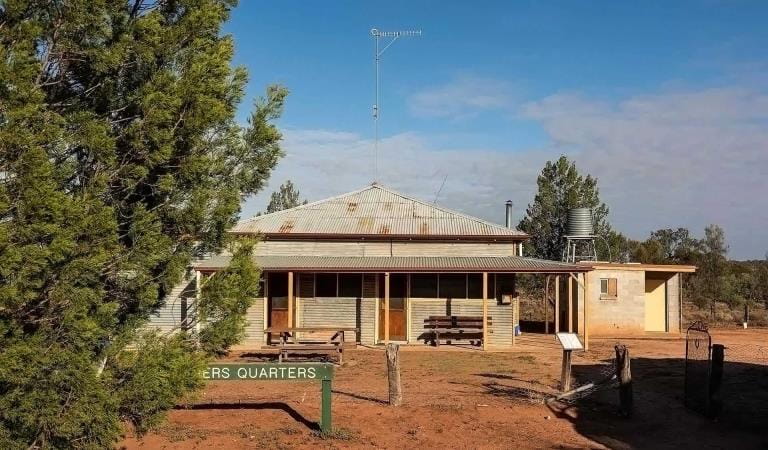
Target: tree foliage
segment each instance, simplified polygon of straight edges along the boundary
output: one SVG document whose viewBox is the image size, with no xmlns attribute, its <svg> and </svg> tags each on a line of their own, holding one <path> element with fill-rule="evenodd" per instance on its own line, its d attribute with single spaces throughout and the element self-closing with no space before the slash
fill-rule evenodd
<svg viewBox="0 0 768 450">
<path fill-rule="evenodd" d="M 179 397 L 200 385 L 200 368 L 204 355 L 184 334 L 170 338 L 141 332 L 149 315 L 161 305 L 163 296 L 180 281 L 193 257 L 224 248 L 227 231 L 238 219 L 241 198 L 261 190 L 280 156 L 280 134 L 271 122 L 280 115 L 286 90 L 270 86 L 264 98 L 256 102 L 246 128 L 235 122 L 236 109 L 243 97 L 247 78 L 244 68 L 232 68 L 233 41 L 220 31 L 236 2 L 227 0 L 129 1 L 80 0 L 41 2 L 9 0 L 0 5 L 0 447 L 108 447 L 117 437 L 121 418 L 131 420 L 141 430 L 155 423 Z M 211 319 L 201 325 L 202 348 L 219 349 L 233 341 L 209 342 L 205 326 L 239 328 L 219 319 L 221 311 L 242 312 L 243 296 L 254 293 L 253 268 L 241 268 L 238 281 L 222 284 L 230 293 L 219 297 L 209 291 Z M 238 298 L 234 305 L 214 306 Z"/>
<path fill-rule="evenodd" d="M 574 208 L 591 208 L 595 234 L 607 239 L 611 237 L 612 230 L 607 220 L 609 208 L 600 201 L 596 178 L 589 175 L 584 176 L 580 175 L 574 162 L 569 161 L 566 156 L 562 156 L 557 160 L 547 162 L 537 180 L 538 190 L 532 203 L 528 205 L 525 216 L 517 227 L 531 236 L 526 244 L 526 254 L 540 258 L 552 260 L 561 260 L 564 254 L 567 217 L 568 210 Z M 598 246 L 598 257 L 607 259 L 609 252 L 602 240 Z"/>
<path fill-rule="evenodd" d="M 296 207 L 307 203 L 307 200 L 300 200 L 301 196 L 298 190 L 289 179 L 285 183 L 281 184 L 278 191 L 276 191 L 271 194 L 270 200 L 265 213 L 271 213 Z"/>
</svg>

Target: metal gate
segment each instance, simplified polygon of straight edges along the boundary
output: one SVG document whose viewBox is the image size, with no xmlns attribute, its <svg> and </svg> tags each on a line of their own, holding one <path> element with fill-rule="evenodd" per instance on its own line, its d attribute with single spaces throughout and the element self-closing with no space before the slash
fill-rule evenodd
<svg viewBox="0 0 768 450">
<path fill-rule="evenodd" d="M 711 341 L 707 325 L 701 322 L 695 322 L 687 329 L 684 385 L 684 402 L 686 407 L 709 416 L 710 408 Z"/>
</svg>

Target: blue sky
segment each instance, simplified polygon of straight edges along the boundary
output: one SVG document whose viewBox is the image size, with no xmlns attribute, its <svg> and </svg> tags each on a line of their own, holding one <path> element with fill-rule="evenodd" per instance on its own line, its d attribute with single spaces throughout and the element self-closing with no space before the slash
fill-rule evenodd
<svg viewBox="0 0 768 450">
<path fill-rule="evenodd" d="M 249 67 L 248 100 L 260 95 L 267 84 L 282 83 L 292 91 L 279 124 L 284 131 L 286 156 L 273 177 L 270 189 L 291 178 L 311 200 L 353 189 L 372 181 L 373 40 L 368 30 L 422 29 L 423 37 L 398 40 L 382 57 L 380 182 L 431 201 L 445 179 L 438 203 L 495 221 L 502 221 L 503 199 L 512 198 L 519 216 L 534 194 L 536 174 L 547 160 L 566 153 L 582 170 L 597 176 L 615 228 L 640 239 L 656 228 L 686 226 L 699 235 L 708 222 L 724 225 L 734 258 L 762 258 L 768 249 L 768 184 L 761 172 L 768 172 L 768 44 L 768 3 L 759 1 L 627 2 L 478 2 L 242 1 L 225 30 L 234 36 L 237 48 L 236 63 Z M 245 203 L 246 217 L 263 207 L 267 193 Z M 246 120 L 251 100 L 244 102 L 239 119 Z"/>
</svg>

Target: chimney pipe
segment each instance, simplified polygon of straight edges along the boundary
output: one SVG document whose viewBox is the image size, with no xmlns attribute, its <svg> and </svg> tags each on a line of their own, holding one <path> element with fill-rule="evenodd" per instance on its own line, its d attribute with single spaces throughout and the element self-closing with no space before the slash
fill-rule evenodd
<svg viewBox="0 0 768 450">
<path fill-rule="evenodd" d="M 507 200 L 506 203 L 506 216 L 505 225 L 508 229 L 513 227 L 512 222 L 512 211 L 513 203 L 511 200 Z"/>
</svg>

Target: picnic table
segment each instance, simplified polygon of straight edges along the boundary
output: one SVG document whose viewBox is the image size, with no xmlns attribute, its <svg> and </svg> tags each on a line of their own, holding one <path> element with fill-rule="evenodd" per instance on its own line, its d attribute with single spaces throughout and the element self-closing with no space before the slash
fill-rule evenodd
<svg viewBox="0 0 768 450">
<path fill-rule="evenodd" d="M 280 362 L 288 359 L 289 353 L 310 353 L 322 351 L 332 351 L 338 353 L 340 365 L 343 361 L 343 352 L 346 346 L 355 346 L 355 341 L 348 343 L 345 339 L 345 334 L 350 332 L 357 333 L 359 329 L 351 327 L 277 327 L 269 327 L 263 331 L 267 334 L 276 334 L 280 337 L 278 347 L 280 350 L 278 360 Z M 324 338 L 320 338 L 311 335 L 321 333 L 331 336 Z"/>
</svg>

